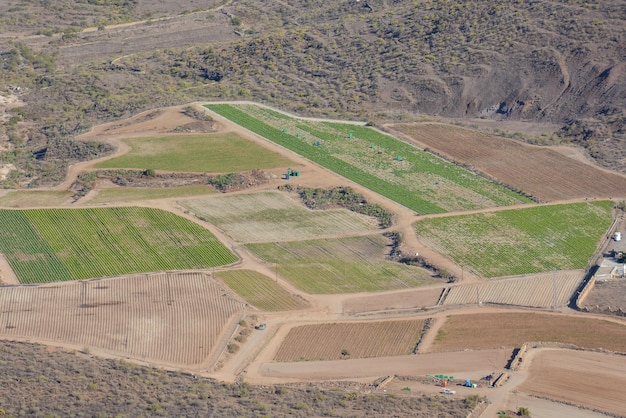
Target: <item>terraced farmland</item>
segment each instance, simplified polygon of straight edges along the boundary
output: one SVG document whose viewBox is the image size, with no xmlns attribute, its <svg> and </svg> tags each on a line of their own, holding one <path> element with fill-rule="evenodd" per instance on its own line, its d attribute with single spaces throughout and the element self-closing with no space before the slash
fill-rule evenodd
<svg viewBox="0 0 626 418">
<path fill-rule="evenodd" d="M 238 105 L 214 104 L 205 107 L 252 131 L 384 196 L 422 214 L 436 213 L 510 205 L 530 201 L 524 197 L 431 154 L 370 128 L 351 124 L 306 121 L 290 117 L 252 105 Z"/>
<path fill-rule="evenodd" d="M 93 278 L 141 272 L 206 268 L 233 263 L 238 259 L 207 230 L 188 220 L 165 211 L 148 208 L 113 208 L 67 209 L 43 209 L 20 211 L 0 210 L 0 249 L 22 283 L 31 283 Z"/>
<path fill-rule="evenodd" d="M 272 311 L 281 311 L 302 309 L 310 306 L 305 300 L 295 295 L 289 293 L 272 279 L 260 273 L 249 270 L 230 270 L 228 271 L 218 272 L 217 276 L 224 281 L 227 285 L 250 303 L 261 310 Z"/>
<path fill-rule="evenodd" d="M 532 307 L 546 308 L 566 306 L 583 278 L 584 270 L 576 271 L 563 271 L 533 275 L 532 276 L 490 281 L 482 283 L 474 283 L 450 287 L 440 305 L 455 305 L 485 303 L 501 304 Z"/>
<path fill-rule="evenodd" d="M 131 148 L 130 152 L 122 156 L 107 160 L 97 164 L 97 168 L 132 168 L 141 169 L 150 168 L 158 170 L 185 172 L 195 172 L 226 173 L 287 166 L 294 164 L 289 160 L 233 133 L 224 134 L 186 135 L 178 135 L 163 137 L 139 138 L 125 140 Z"/>
<path fill-rule="evenodd" d="M 377 229 L 377 222 L 375 218 L 357 214 L 344 209 L 317 211 L 310 210 L 294 200 L 287 193 L 275 192 L 264 192 L 232 195 L 221 195 L 180 201 L 179 204 L 194 213 L 198 218 L 203 219 L 215 225 L 236 241 L 247 243 L 304 239 L 322 236 L 335 236 L 355 234 Z"/>
<path fill-rule="evenodd" d="M 199 273 L 161 273 L 120 278 L 36 286 L 0 287 L 0 304 L 3 308 L 0 314 L 0 336 L 4 338 L 34 338 L 73 344 L 81 348 L 92 347 L 119 355 L 144 360 L 190 366 L 202 364 L 208 368 L 214 363 L 221 347 L 221 337 L 233 331 L 243 314 L 245 304 L 233 295 L 225 294 L 221 286 L 206 275 Z"/>
<path fill-rule="evenodd" d="M 272 243 L 249 244 L 245 247 L 264 260 L 276 266 L 280 276 L 287 279 L 304 292 L 316 294 L 351 293 L 369 291 L 371 292 L 416 287 L 436 283 L 429 272 L 419 268 L 385 260 L 384 256 L 390 241 L 381 235 L 370 236 Z"/>
<path fill-rule="evenodd" d="M 424 320 L 399 320 L 395 321 L 364 322 L 360 323 L 337 323 L 299 326 L 291 329 L 276 353 L 274 360 L 286 362 L 299 361 L 332 360 L 347 358 L 365 358 L 404 355 L 412 353 L 418 341 L 424 326 Z"/>
<path fill-rule="evenodd" d="M 415 226 L 419 237 L 426 245 L 451 258 L 458 264 L 470 269 L 478 275 L 488 278 L 561 270 L 584 269 L 610 225 L 612 220 L 611 209 L 614 203 L 610 201 L 598 201 L 572 204 L 552 205 L 485 213 L 426 219 L 416 222 Z"/>
</svg>

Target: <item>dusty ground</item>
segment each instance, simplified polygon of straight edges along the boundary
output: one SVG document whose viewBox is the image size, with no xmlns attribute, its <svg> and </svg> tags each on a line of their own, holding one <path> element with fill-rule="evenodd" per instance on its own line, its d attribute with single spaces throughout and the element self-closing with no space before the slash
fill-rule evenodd
<svg viewBox="0 0 626 418">
<path fill-rule="evenodd" d="M 9 284 L 14 284 L 18 286 L 19 282 L 16 276 L 8 262 L 3 254 L 0 254 L 0 283 Z"/>
<path fill-rule="evenodd" d="M 626 415 L 626 360 L 625 356 L 591 352 L 551 349 L 543 349 L 531 353 L 531 363 L 527 370 L 529 376 L 519 388 L 521 392 L 595 409 L 619 415 Z"/>
<path fill-rule="evenodd" d="M 222 358 L 220 370 L 207 375 L 227 381 L 242 379 L 248 382 L 263 384 L 291 381 L 332 379 L 371 380 L 377 377 L 393 374 L 411 375 L 417 378 L 429 373 L 446 373 L 476 379 L 495 371 L 501 371 L 511 355 L 511 348 L 449 353 L 428 353 L 448 314 L 462 315 L 479 312 L 510 312 L 510 310 L 476 306 L 453 310 L 423 310 L 436 304 L 442 290 L 441 286 L 371 295 L 366 294 L 348 295 L 305 295 L 278 276 L 277 281 L 291 292 L 300 295 L 311 302 L 311 308 L 289 314 L 253 312 L 259 322 L 268 322 L 267 330 L 254 332 L 236 355 Z M 274 363 L 272 358 L 291 327 L 298 325 L 349 319 L 360 314 L 375 319 L 404 316 L 434 318 L 433 325 L 420 346 L 420 355 L 377 359 L 345 360 L 332 362 Z M 455 264 L 420 243 L 413 232 L 412 224 L 417 218 L 413 212 L 321 167 L 215 115 L 217 129 L 223 132 L 231 131 L 287 157 L 301 170 L 302 176 L 297 180 L 299 184 L 314 187 L 325 187 L 347 185 L 364 194 L 369 201 L 383 205 L 396 215 L 394 230 L 402 232 L 404 236 L 403 251 L 410 254 L 417 252 L 432 262 L 460 276 L 463 272 Z M 145 135 L 166 134 L 174 128 L 194 122 L 180 112 L 182 106 L 143 113 L 124 123 L 117 122 L 97 127 L 82 137 L 107 141 L 118 146 L 117 156 L 127 150 L 120 138 Z M 177 205 L 175 198 L 145 202 L 141 204 L 172 211 L 206 227 L 242 257 L 239 266 L 258 271 L 271 277 L 275 275 L 272 266 L 261 262 L 239 247 L 218 229 L 195 218 Z M 498 409 L 503 409 L 516 399 L 513 390 L 526 379 L 526 372 L 522 371 L 513 375 L 508 383 L 496 390 L 483 388 L 475 392 L 461 387 L 457 396 L 478 393 L 488 396 L 492 404 L 482 416 L 494 416 Z M 96 161 L 75 164 L 69 170 L 67 180 L 56 189 L 62 190 L 69 186 L 80 172 L 92 169 Z M 396 387 L 392 385 L 390 390 L 401 391 L 400 385 L 406 385 L 428 392 L 439 391 L 436 387 L 416 382 L 403 382 Z M 284 182 L 279 177 L 260 188 L 273 189 Z M 561 404 L 549 403 L 547 408 L 558 414 L 562 411 Z M 470 283 L 480 280 L 465 272 L 463 281 Z M 71 206 L 89 205 L 87 198 Z M 64 343 L 41 339 L 45 343 L 59 345 Z M 152 333 L 146 327 L 144 336 L 149 337 Z M 112 355 L 105 351 L 93 350 L 99 354 Z M 603 357 L 601 361 L 611 363 L 611 358 Z M 532 379 L 525 387 L 534 387 Z M 32 341 L 40 340 L 34 335 Z M 200 104 L 194 104 L 201 110 Z"/>
</svg>

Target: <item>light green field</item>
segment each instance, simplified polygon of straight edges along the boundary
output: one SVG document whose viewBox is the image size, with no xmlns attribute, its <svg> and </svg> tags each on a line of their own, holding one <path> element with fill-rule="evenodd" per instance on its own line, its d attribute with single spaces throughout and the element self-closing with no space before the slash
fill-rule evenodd
<svg viewBox="0 0 626 418">
<path fill-rule="evenodd" d="M 370 292 L 417 287 L 437 282 L 425 270 L 385 260 L 384 255 L 390 240 L 380 235 L 372 236 L 314 240 L 276 243 L 249 244 L 245 247 L 262 259 L 276 265 L 280 276 L 287 279 L 304 292 L 315 294 L 324 294 Z"/>
<path fill-rule="evenodd" d="M 181 135 L 172 136 L 129 139 L 124 141 L 132 148 L 127 154 L 97 164 L 96 168 L 124 168 L 147 169 L 181 172 L 192 172 L 225 173 L 247 171 L 255 169 L 266 169 L 294 165 L 291 161 L 233 133 L 225 134 Z"/>
<path fill-rule="evenodd" d="M 551 205 L 481 214 L 477 214 L 435 218 L 418 221 L 415 225 L 419 238 L 427 245 L 452 259 L 460 265 L 470 269 L 479 275 L 487 278 L 543 272 L 555 270 L 572 270 L 585 268 L 612 221 L 611 209 L 614 203 L 606 200 L 597 202 L 556 205 Z"/>
<path fill-rule="evenodd" d="M 198 217 L 215 225 L 238 242 L 254 242 L 285 241 L 301 239 L 308 239 L 321 236 L 334 236 L 354 234 L 377 229 L 377 222 L 375 218 L 357 214 L 344 209 L 311 211 L 294 200 L 286 193 L 275 191 L 273 192 L 251 193 L 231 195 L 220 195 L 180 201 L 179 204 L 192 212 Z"/>
<path fill-rule="evenodd" d="M 210 104 L 205 107 L 258 134 L 382 195 L 391 199 L 421 214 L 428 214 L 513 205 L 532 201 L 528 198 L 434 155 L 369 127 L 352 124 L 310 121 L 284 115 L 259 106 L 244 104 L 231 105 L 223 104 Z"/>
<path fill-rule="evenodd" d="M 149 208 L 120 207 L 116 208 L 10 210 L 0 210 L 0 252 L 4 254 L 21 283 L 48 282 L 113 276 L 134 273 L 173 270 L 200 269 L 229 264 L 237 261 L 237 257 L 206 229 L 186 219 L 165 211 Z"/>
<path fill-rule="evenodd" d="M 230 270 L 217 273 L 217 276 L 223 280 L 232 289 L 253 305 L 260 309 L 268 311 L 282 311 L 300 309 L 305 308 L 309 306 L 307 302 L 300 298 L 287 292 L 272 279 L 260 273 L 249 270 Z"/>
<path fill-rule="evenodd" d="M 11 191 L 0 197 L 0 207 L 13 208 L 42 207 L 60 206 L 65 204 L 74 193 L 71 191 L 51 191 L 29 190 L 22 191 Z"/>
<path fill-rule="evenodd" d="M 183 197 L 206 195 L 217 193 L 216 189 L 211 186 L 205 185 L 193 185 L 191 186 L 156 188 L 120 187 L 116 187 L 100 189 L 95 196 L 88 202 L 93 204 L 116 202 L 126 202 L 146 200 Z"/>
</svg>

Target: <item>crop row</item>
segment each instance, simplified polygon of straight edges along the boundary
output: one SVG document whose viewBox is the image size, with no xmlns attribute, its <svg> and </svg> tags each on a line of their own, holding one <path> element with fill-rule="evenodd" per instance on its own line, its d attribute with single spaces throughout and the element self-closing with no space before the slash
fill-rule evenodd
<svg viewBox="0 0 626 418">
<path fill-rule="evenodd" d="M 363 323 L 338 323 L 300 326 L 291 329 L 275 355 L 275 361 L 304 361 L 327 360 L 346 358 L 366 358 L 388 356 L 406 355 L 411 353 L 418 341 L 425 322 L 421 320 L 401 320 L 397 321 L 386 321 Z"/>
<path fill-rule="evenodd" d="M 111 276 L 131 273 L 167 270 L 198 269 L 233 263 L 238 258 L 207 230 L 196 224 L 168 212 L 147 208 L 119 208 L 66 209 L 42 209 L 22 211 L 0 211 L 2 242 L 0 247 L 21 282 L 43 282 Z"/>
<path fill-rule="evenodd" d="M 266 276 L 257 272 L 249 270 L 230 270 L 217 273 L 218 277 L 222 279 L 227 285 L 250 303 L 260 309 L 268 311 L 282 311 L 306 308 L 309 304 L 302 299 L 289 293 L 273 280 Z"/>
<path fill-rule="evenodd" d="M 71 274 L 61 261 L 47 242 L 33 226 L 23 211 L 13 210 L 0 210 L 0 251 L 6 258 L 21 283 L 33 283 L 50 280 L 60 281 L 73 279 Z"/>
<path fill-rule="evenodd" d="M 326 239 L 275 243 L 249 244 L 245 247 L 262 259 L 275 265 L 280 276 L 288 280 L 304 292 L 318 294 L 349 293 L 368 291 L 379 291 L 415 287 L 433 283 L 429 273 L 419 268 L 384 260 L 384 253 L 388 242 L 383 236 L 370 236 L 335 239 Z"/>
<path fill-rule="evenodd" d="M 613 203 L 609 201 L 598 201 L 563 205 L 551 205 L 512 210 L 500 211 L 487 214 L 477 214 L 419 220 L 415 225 L 418 235 L 425 244 L 450 257 L 458 264 L 467 268 L 484 277 L 496 277 L 526 274 L 548 271 L 584 269 L 595 251 L 598 242 L 603 237 L 612 221 L 611 208 Z"/>
<path fill-rule="evenodd" d="M 548 308 L 565 306 L 576 290 L 582 278 L 581 271 L 549 273 L 532 277 L 525 277 L 462 285 L 451 287 L 442 305 L 451 305 L 485 303 L 489 303 Z"/>
<path fill-rule="evenodd" d="M 219 336 L 230 323 L 237 320 L 243 311 L 244 304 L 236 299 L 223 294 L 221 287 L 205 274 L 167 273 L 153 275 L 138 275 L 129 277 L 70 283 L 55 286 L 19 287 L 0 288 L 0 305 L 4 307 L 0 313 L 0 321 L 3 325 L 0 335 L 6 337 L 38 338 L 103 349 L 134 358 L 170 362 L 183 365 L 199 364 L 207 360 L 219 343 Z"/>
<path fill-rule="evenodd" d="M 265 116 L 250 106 L 241 106 L 245 110 L 229 105 L 206 105 L 209 109 L 258 134 L 380 194 L 420 213 L 441 213 L 450 210 L 475 209 L 483 207 L 508 205 L 529 200 L 521 196 L 457 166 L 394 138 L 369 128 L 350 124 L 311 122 L 312 121 L 286 123 L 285 119 L 265 118 L 269 123 L 259 119 Z M 295 125 L 296 135 L 279 126 Z M 260 117 L 252 116 L 248 111 Z"/>
<path fill-rule="evenodd" d="M 232 238 L 240 242 L 255 242 L 293 240 L 307 238 L 312 238 L 322 235 L 345 235 L 376 228 L 373 220 L 345 210 L 312 211 L 295 202 L 282 192 L 264 192 L 233 195 L 224 195 L 180 201 L 181 205 L 192 212 L 198 217 L 206 220 L 220 228 Z"/>
</svg>

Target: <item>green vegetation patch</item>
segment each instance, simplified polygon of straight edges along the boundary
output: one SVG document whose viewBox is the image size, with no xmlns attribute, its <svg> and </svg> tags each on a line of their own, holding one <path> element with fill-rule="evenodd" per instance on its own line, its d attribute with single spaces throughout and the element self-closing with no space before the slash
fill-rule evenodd
<svg viewBox="0 0 626 418">
<path fill-rule="evenodd" d="M 0 210 L 0 252 L 4 255 L 21 283 L 33 283 L 49 281 L 58 281 L 71 280 L 73 277 L 51 247 L 31 223 L 23 211 L 13 210 Z"/>
<path fill-rule="evenodd" d="M 298 203 L 287 194 L 288 193 L 269 192 L 229 195 L 220 195 L 180 201 L 179 204 L 192 212 L 199 218 L 214 224 L 234 239 L 240 242 L 286 241 L 300 239 L 309 239 L 323 235 L 344 235 L 377 229 L 377 223 L 375 218 L 357 214 L 344 209 L 313 211 Z"/>
<path fill-rule="evenodd" d="M 306 121 L 294 118 L 276 117 L 253 105 L 237 105 L 214 104 L 206 107 L 238 124 L 323 166 L 419 213 L 425 214 L 503 206 L 530 201 L 529 199 L 429 153 L 368 127 L 352 124 Z"/>
<path fill-rule="evenodd" d="M 182 197 L 213 194 L 217 192 L 215 188 L 205 185 L 194 185 L 192 186 L 158 188 L 118 187 L 102 189 L 98 191 L 96 196 L 88 202 L 92 203 L 98 203 L 121 202 Z"/>
<path fill-rule="evenodd" d="M 97 164 L 97 168 L 148 168 L 167 171 L 225 173 L 287 166 L 293 163 L 289 160 L 233 133 L 225 134 L 189 135 L 176 135 L 172 136 L 129 139 L 125 141 L 132 149 L 127 154 Z"/>
<path fill-rule="evenodd" d="M 22 211 L 0 211 L 2 242 L 2 251 L 22 283 L 43 282 L 111 276 L 133 273 L 169 270 L 207 268 L 236 262 L 237 257 L 231 252 L 208 231 L 195 223 L 165 211 L 148 208 L 93 208 L 89 209 L 42 209 Z"/>
<path fill-rule="evenodd" d="M 415 287 L 436 283 L 425 270 L 385 260 L 384 258 L 389 240 L 379 234 L 372 236 L 313 240 L 277 243 L 249 244 L 245 247 L 267 262 L 274 263 L 279 275 L 287 279 L 300 289 L 308 293 L 319 294 L 350 293 L 369 291 L 380 291 Z"/>
<path fill-rule="evenodd" d="M 476 273 L 486 278 L 534 273 L 556 270 L 584 269 L 595 251 L 599 241 L 606 232 L 612 221 L 611 210 L 614 202 L 606 201 L 584 203 L 549 205 L 529 208 L 459 216 L 434 218 L 418 221 L 415 225 L 419 237 L 431 247 L 451 258 L 460 265 L 468 267 Z"/>
<path fill-rule="evenodd" d="M 37 207 L 60 206 L 66 203 L 73 194 L 71 191 L 55 191 L 33 190 L 24 191 L 23 189 L 19 191 L 11 191 L 0 198 L 0 206 L 13 208 L 28 207 Z"/>
<path fill-rule="evenodd" d="M 300 309 L 308 307 L 308 303 L 302 299 L 289 293 L 274 280 L 260 273 L 249 270 L 230 270 L 217 273 L 217 276 L 223 280 L 232 289 L 244 298 L 251 304 L 262 310 L 271 311 L 282 311 Z"/>
</svg>

